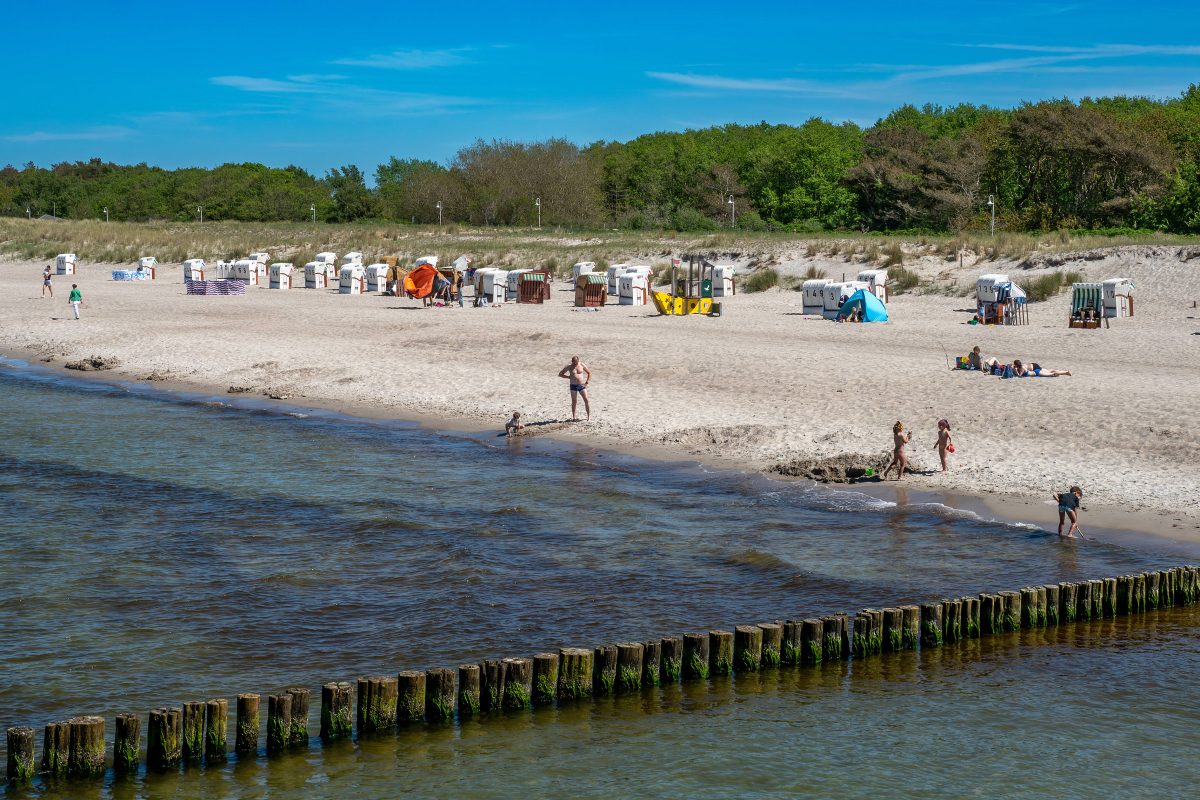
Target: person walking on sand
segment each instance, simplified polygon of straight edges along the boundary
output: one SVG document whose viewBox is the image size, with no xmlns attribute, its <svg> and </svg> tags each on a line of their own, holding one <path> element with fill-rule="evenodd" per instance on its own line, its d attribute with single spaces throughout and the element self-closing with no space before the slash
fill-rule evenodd
<svg viewBox="0 0 1200 800">
<path fill-rule="evenodd" d="M 570 388 L 572 421 L 578 421 L 577 410 L 578 399 L 582 397 L 587 418 L 590 422 L 590 404 L 587 392 L 587 387 L 591 377 L 591 371 L 577 356 L 573 356 L 570 363 L 560 371 L 559 377 L 568 379 Z"/>
<path fill-rule="evenodd" d="M 894 443 L 893 459 L 883 473 L 881 479 L 886 481 L 888 475 L 894 467 L 898 470 L 896 480 L 901 480 L 908 462 L 904 446 L 911 441 L 912 433 L 906 432 L 902 421 L 897 421 L 893 427 Z"/>
<path fill-rule="evenodd" d="M 82 295 L 76 284 L 72 284 L 72 289 L 69 296 L 69 303 L 72 309 L 75 320 L 80 320 L 80 315 L 79 311 L 82 301 Z"/>
<path fill-rule="evenodd" d="M 951 426 L 947 419 L 940 419 L 938 422 L 938 436 L 934 446 L 938 453 L 941 465 L 941 471 L 944 472 L 948 471 L 947 455 L 954 452 L 954 448 L 951 436 Z"/>
<path fill-rule="evenodd" d="M 42 297 L 46 296 L 47 291 L 49 291 L 50 297 L 53 298 L 52 278 L 53 274 L 52 268 L 49 264 L 44 267 L 43 274 Z"/>
<path fill-rule="evenodd" d="M 1064 537 L 1073 538 L 1073 533 L 1078 533 L 1080 538 L 1084 538 L 1078 527 L 1078 513 L 1083 493 L 1082 489 L 1078 486 L 1072 486 L 1067 493 L 1052 495 L 1058 504 L 1059 521 L 1058 526 L 1058 536 L 1064 536 L 1063 529 L 1066 519 L 1070 518 L 1070 525 Z"/>
</svg>

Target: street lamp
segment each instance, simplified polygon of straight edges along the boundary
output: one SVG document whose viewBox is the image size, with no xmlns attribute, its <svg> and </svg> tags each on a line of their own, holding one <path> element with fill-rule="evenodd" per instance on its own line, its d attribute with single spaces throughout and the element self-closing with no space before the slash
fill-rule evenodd
<svg viewBox="0 0 1200 800">
<path fill-rule="evenodd" d="M 436 208 L 438 212 L 438 223 L 441 227 L 443 220 L 443 203 L 440 199 L 436 204 Z"/>
<path fill-rule="evenodd" d="M 995 218 L 995 205 L 994 196 L 990 195 L 989 196 L 987 203 L 990 209 L 991 218 L 990 225 L 990 235 L 994 238 Z"/>
<path fill-rule="evenodd" d="M 103 211 L 105 218 L 106 223 L 109 222 L 109 210 L 106 206 L 105 208 L 104 206 Z"/>
<path fill-rule="evenodd" d="M 316 222 L 316 211 L 315 204 L 310 204 L 310 210 L 312 214 L 312 218 L 314 225 Z"/>
<path fill-rule="evenodd" d="M 537 214 L 538 222 L 537 226 L 539 230 L 542 226 L 541 207 L 542 205 L 540 196 L 535 199 L 535 204 L 537 208 Z"/>
<path fill-rule="evenodd" d="M 196 210 L 199 218 L 199 222 L 203 223 L 203 207 L 198 205 Z"/>
<path fill-rule="evenodd" d="M 27 213 L 27 218 L 31 220 L 31 207 L 27 205 L 26 211 Z"/>
<path fill-rule="evenodd" d="M 731 227 L 736 227 L 736 209 L 734 197 L 731 193 L 727 198 L 727 203 L 730 207 L 731 211 Z"/>
</svg>

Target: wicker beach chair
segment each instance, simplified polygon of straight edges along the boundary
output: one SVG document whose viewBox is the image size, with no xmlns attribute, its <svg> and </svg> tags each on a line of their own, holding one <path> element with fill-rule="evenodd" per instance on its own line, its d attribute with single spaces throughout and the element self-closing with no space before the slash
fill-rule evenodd
<svg viewBox="0 0 1200 800">
<path fill-rule="evenodd" d="M 601 307 L 605 305 L 608 294 L 608 279 L 606 273 L 587 273 L 579 275 L 575 283 L 575 299 L 574 306 L 579 307 Z"/>
<path fill-rule="evenodd" d="M 517 299 L 517 303 L 542 304 L 547 299 L 550 280 L 549 272 L 541 271 L 521 272 Z"/>
</svg>

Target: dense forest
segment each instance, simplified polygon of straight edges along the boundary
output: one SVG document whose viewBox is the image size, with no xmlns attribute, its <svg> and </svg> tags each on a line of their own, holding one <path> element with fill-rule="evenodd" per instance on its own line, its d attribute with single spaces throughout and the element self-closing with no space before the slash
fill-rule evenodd
<svg viewBox="0 0 1200 800">
<path fill-rule="evenodd" d="M 628 142 L 598 142 L 582 148 L 564 140 L 529 143 L 481 140 L 459 151 L 449 163 L 393 158 L 375 169 L 373 185 L 355 164 L 332 169 L 319 178 L 294 165 L 280 169 L 250 163 L 173 170 L 92 161 L 0 169 L 0 215 L 57 215 L 72 218 L 102 218 L 105 207 L 114 220 L 196 219 L 200 207 L 206 219 L 259 221 L 318 220 L 344 222 L 369 219 L 424 223 L 444 222 L 489 225 L 530 225 L 537 221 L 539 197 L 543 225 L 701 230 L 731 225 L 754 230 L 958 231 L 988 226 L 988 196 L 995 198 L 998 229 L 1029 230 L 1126 228 L 1200 233 L 1200 86 L 1192 86 L 1178 98 L 1164 100 L 1124 97 L 1030 103 L 1008 110 L 976 105 L 901 107 L 869 128 L 812 119 L 802 125 L 736 125 L 645 135 Z"/>
</svg>

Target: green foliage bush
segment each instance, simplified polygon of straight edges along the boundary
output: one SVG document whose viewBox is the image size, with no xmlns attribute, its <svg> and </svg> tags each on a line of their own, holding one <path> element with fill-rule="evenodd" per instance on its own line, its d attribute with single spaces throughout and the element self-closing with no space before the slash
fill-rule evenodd
<svg viewBox="0 0 1200 800">
<path fill-rule="evenodd" d="M 888 287 L 889 293 L 893 295 L 900 295 L 911 291 L 917 288 L 921 283 L 919 276 L 914 272 L 902 266 L 888 268 L 888 277 L 889 278 Z"/>
<path fill-rule="evenodd" d="M 779 274 L 775 269 L 767 268 L 753 272 L 743 285 L 743 290 L 749 293 L 761 292 L 778 285 L 780 280 Z"/>
<path fill-rule="evenodd" d="M 1082 282 L 1083 274 L 1074 271 L 1066 272 L 1059 271 L 1023 280 L 1017 280 L 1018 285 L 1025 291 L 1029 302 L 1041 302 L 1057 295 L 1065 289 L 1069 288 L 1073 283 Z"/>
</svg>

